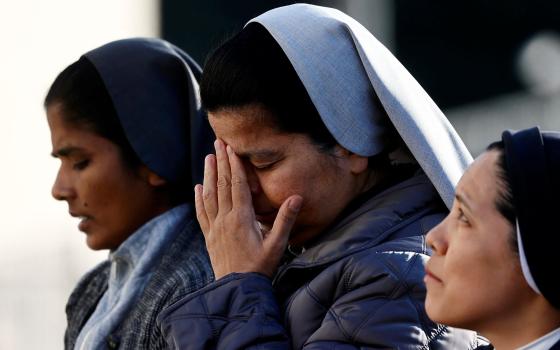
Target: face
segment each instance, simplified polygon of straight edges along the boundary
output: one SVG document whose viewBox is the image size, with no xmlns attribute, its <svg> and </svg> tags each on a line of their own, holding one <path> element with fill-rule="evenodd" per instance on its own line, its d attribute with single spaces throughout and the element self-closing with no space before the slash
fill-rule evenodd
<svg viewBox="0 0 560 350">
<path fill-rule="evenodd" d="M 271 227 L 280 206 L 290 195 L 297 194 L 303 196 L 303 203 L 290 237 L 290 245 L 302 245 L 327 227 L 359 191 L 359 186 L 367 165 L 367 159 L 352 154 L 340 147 L 330 154 L 320 150 L 307 136 L 301 134 L 285 133 L 278 131 L 267 122 L 268 111 L 258 106 L 248 106 L 239 108 L 224 110 L 209 114 L 210 123 L 217 137 L 229 145 L 244 162 L 251 191 L 254 210 L 258 221 L 266 226 Z"/>
<path fill-rule="evenodd" d="M 51 133 L 52 155 L 61 161 L 58 173 L 52 189 L 53 198 L 68 202 L 70 216 L 80 218 L 78 228 L 86 234 L 88 246 L 92 249 L 115 249 L 139 227 L 151 218 L 164 211 L 155 195 L 156 175 L 150 172 L 144 167 L 132 169 L 124 164 L 118 146 L 107 139 L 99 136 L 85 128 L 67 123 L 63 117 L 63 111 L 58 103 L 47 108 L 47 118 Z"/>
<path fill-rule="evenodd" d="M 427 288 L 426 307 L 428 314 L 434 321 L 457 327 L 473 329 L 482 332 L 497 324 L 512 317 L 522 304 L 530 302 L 535 296 L 523 277 L 518 258 L 512 248 L 512 226 L 495 208 L 495 202 L 498 191 L 496 163 L 499 153 L 495 151 L 489 151 L 480 156 L 468 169 L 457 186 L 455 200 L 451 212 L 444 221 L 429 232 L 427 242 L 433 249 L 433 255 L 427 263 L 425 280 Z"/>
</svg>

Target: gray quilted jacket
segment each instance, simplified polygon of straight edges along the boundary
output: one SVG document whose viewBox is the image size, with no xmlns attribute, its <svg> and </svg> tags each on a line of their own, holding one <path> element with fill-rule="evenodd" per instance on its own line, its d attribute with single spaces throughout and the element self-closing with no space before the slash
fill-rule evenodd
<svg viewBox="0 0 560 350">
<path fill-rule="evenodd" d="M 202 287 L 213 280 L 213 275 L 202 234 L 193 213 L 181 222 L 181 231 L 163 255 L 152 276 L 135 306 L 116 331 L 107 338 L 107 349 L 164 349 L 168 348 L 162 335 L 156 324 L 156 317 L 161 310 L 189 293 Z M 66 309 L 68 324 L 64 339 L 65 349 L 73 349 L 80 331 L 94 310 L 108 285 L 110 262 L 105 260 L 82 278 L 72 293 L 67 304 Z"/>
<path fill-rule="evenodd" d="M 180 349 L 439 349 L 474 349 L 478 343 L 476 333 L 452 328 L 433 323 L 427 316 L 424 309 L 425 287 L 423 282 L 424 270 L 423 264 L 428 258 L 424 234 L 444 217 L 446 211 L 428 178 L 422 173 L 393 186 L 361 203 L 304 252 L 281 266 L 273 281 L 256 273 L 229 275 L 184 298 L 167 309 L 157 318 L 170 347 Z"/>
</svg>

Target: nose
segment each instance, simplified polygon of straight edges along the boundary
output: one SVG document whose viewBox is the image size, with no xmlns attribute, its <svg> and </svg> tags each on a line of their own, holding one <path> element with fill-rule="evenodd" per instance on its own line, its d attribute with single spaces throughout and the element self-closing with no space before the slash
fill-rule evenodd
<svg viewBox="0 0 560 350">
<path fill-rule="evenodd" d="M 53 185 L 51 191 L 52 196 L 57 200 L 67 200 L 71 198 L 76 194 L 67 175 L 61 166 L 58 172 Z"/>
<path fill-rule="evenodd" d="M 253 166 L 249 164 L 245 166 L 248 184 L 252 195 L 254 196 L 262 192 L 262 190 L 259 179 L 253 168 Z"/>
<path fill-rule="evenodd" d="M 427 245 L 432 249 L 434 255 L 445 255 L 447 250 L 448 245 L 446 231 L 447 233 L 447 223 L 449 216 L 441 222 L 430 230 L 427 235 L 426 238 Z"/>
</svg>

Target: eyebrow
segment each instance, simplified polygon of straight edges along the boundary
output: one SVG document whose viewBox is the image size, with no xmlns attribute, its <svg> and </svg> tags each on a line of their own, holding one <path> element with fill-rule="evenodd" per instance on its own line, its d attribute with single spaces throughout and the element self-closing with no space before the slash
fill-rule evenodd
<svg viewBox="0 0 560 350">
<path fill-rule="evenodd" d="M 473 211 L 465 197 L 459 194 L 455 194 L 455 199 L 463 205 L 471 212 Z"/>
<path fill-rule="evenodd" d="M 78 147 L 73 146 L 69 146 L 67 147 L 63 147 L 51 153 L 51 156 L 55 158 L 63 157 L 67 157 L 77 152 L 82 151 L 82 149 Z"/>
</svg>

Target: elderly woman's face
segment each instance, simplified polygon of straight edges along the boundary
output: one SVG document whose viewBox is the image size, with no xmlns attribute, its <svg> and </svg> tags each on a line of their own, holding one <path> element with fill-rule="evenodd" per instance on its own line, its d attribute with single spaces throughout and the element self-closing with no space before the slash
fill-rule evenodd
<svg viewBox="0 0 560 350">
<path fill-rule="evenodd" d="M 51 133 L 52 155 L 61 161 L 57 176 L 52 188 L 52 194 L 55 199 L 67 201 L 69 209 L 69 214 L 80 219 L 78 228 L 86 234 L 88 246 L 92 249 L 115 249 L 139 227 L 157 213 L 155 200 L 153 196 L 153 187 L 149 183 L 153 174 L 144 168 L 138 170 L 127 167 L 123 161 L 118 146 L 110 141 L 84 128 L 80 128 L 66 122 L 59 104 L 55 104 L 47 108 L 47 117 Z"/>
<path fill-rule="evenodd" d="M 266 226 L 271 226 L 282 203 L 291 195 L 298 194 L 303 197 L 303 203 L 290 237 L 290 245 L 302 245 L 331 224 L 356 194 L 359 174 L 355 170 L 355 157 L 348 156 L 348 152 L 338 147 L 335 156 L 322 151 L 305 135 L 279 132 L 266 122 L 268 111 L 260 107 L 252 106 L 223 110 L 209 114 L 210 123 L 217 137 L 232 147 L 233 150 L 244 162 L 252 197 L 252 201 L 257 221 Z"/>
<path fill-rule="evenodd" d="M 497 210 L 495 204 L 498 188 L 496 169 L 497 151 L 489 151 L 478 157 L 465 173 L 457 187 L 455 200 L 451 212 L 444 221 L 431 230 L 427 236 L 427 241 L 433 250 L 433 255 L 427 263 L 425 280 L 427 288 L 426 308 L 429 316 L 435 321 L 453 326 L 483 331 L 491 324 L 506 320 L 514 314 L 520 304 L 526 302 L 535 295 L 524 280 L 517 255 L 513 251 L 511 241 L 514 229 Z"/>
</svg>

